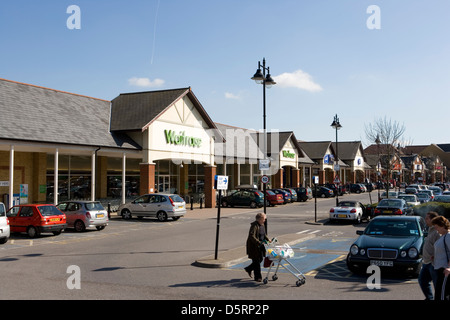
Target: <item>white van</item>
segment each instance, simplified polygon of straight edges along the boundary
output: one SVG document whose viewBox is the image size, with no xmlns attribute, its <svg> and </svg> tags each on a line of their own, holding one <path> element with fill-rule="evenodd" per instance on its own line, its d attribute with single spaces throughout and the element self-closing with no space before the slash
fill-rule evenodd
<svg viewBox="0 0 450 320">
<path fill-rule="evenodd" d="M 0 203 L 0 244 L 3 244 L 7 242 L 10 236 L 10 230 L 9 221 L 7 217 L 6 216 L 6 209 L 3 203 L 1 201 Z"/>
</svg>

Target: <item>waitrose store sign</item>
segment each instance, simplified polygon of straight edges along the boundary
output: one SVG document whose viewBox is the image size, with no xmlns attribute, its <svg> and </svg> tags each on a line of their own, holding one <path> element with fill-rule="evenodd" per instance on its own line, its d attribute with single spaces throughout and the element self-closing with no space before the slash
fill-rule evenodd
<svg viewBox="0 0 450 320">
<path fill-rule="evenodd" d="M 164 130 L 166 141 L 167 144 L 183 146 L 186 146 L 196 148 L 200 148 L 202 143 L 202 139 L 200 138 L 195 137 L 186 135 L 184 131 L 179 132 L 177 133 L 176 131 L 172 130 L 166 130 L 168 129 Z"/>
</svg>

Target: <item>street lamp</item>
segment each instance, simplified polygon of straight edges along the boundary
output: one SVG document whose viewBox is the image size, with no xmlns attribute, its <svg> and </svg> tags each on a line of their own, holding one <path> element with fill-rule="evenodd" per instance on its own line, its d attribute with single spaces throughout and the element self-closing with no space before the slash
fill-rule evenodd
<svg viewBox="0 0 450 320">
<path fill-rule="evenodd" d="M 338 129 L 339 131 L 342 127 L 342 126 L 339 121 L 337 114 L 336 114 L 332 123 L 331 126 L 335 129 L 336 133 L 336 157 L 335 168 L 333 169 L 337 170 L 339 176 L 340 170 L 338 153 Z M 339 200 L 338 193 L 339 195 L 339 184 L 336 189 L 337 190 L 336 195 L 336 206 L 338 206 Z"/>
<path fill-rule="evenodd" d="M 377 181 L 378 199 L 378 203 L 380 200 L 380 179 L 381 175 L 380 156 L 380 146 L 381 142 L 379 138 L 379 137 L 378 133 L 375 142 L 377 145 L 377 158 L 378 156 L 377 165 Z"/>
<path fill-rule="evenodd" d="M 272 78 L 270 74 L 270 68 L 266 66 L 266 61 L 264 57 L 262 65 L 258 60 L 258 68 L 256 72 L 252 78 L 257 84 L 262 84 L 263 88 L 263 132 L 264 136 L 263 153 L 265 162 L 267 162 L 267 142 L 266 119 L 266 87 L 269 88 L 276 84 L 276 83 Z M 266 214 L 266 183 L 263 183 L 264 205 L 264 214 Z M 266 231 L 267 233 L 267 218 L 265 222 Z M 267 70 L 267 75 L 265 74 Z"/>
</svg>

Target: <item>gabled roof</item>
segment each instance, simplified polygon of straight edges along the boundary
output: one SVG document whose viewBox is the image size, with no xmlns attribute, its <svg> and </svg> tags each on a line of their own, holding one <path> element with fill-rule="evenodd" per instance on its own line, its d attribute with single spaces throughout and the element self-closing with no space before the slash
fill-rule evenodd
<svg viewBox="0 0 450 320">
<path fill-rule="evenodd" d="M 0 139 L 27 141 L 46 143 L 52 143 L 89 146 L 140 149 L 138 145 L 126 135 L 119 133 L 110 134 L 109 127 L 110 101 L 93 98 L 42 87 L 12 81 L 0 78 Z"/>
<path fill-rule="evenodd" d="M 330 148 L 332 153 L 335 154 L 335 151 L 331 141 L 324 141 L 312 142 L 298 141 L 298 142 L 300 146 L 312 160 L 322 160 L 327 152 L 328 148 Z"/>
<path fill-rule="evenodd" d="M 338 158 L 344 161 L 353 161 L 356 157 L 358 150 L 362 151 L 361 152 L 361 156 L 365 155 L 364 154 L 364 150 L 363 150 L 361 141 L 355 141 L 347 142 L 343 141 L 345 142 L 338 142 Z M 335 151 L 336 149 L 336 143 L 332 141 L 332 145 L 334 149 Z"/>
<path fill-rule="evenodd" d="M 175 89 L 121 94 L 112 101 L 111 112 L 110 130 L 113 132 L 120 131 L 144 131 L 148 126 L 165 112 L 169 108 L 179 100 L 187 95 L 195 107 L 209 127 L 216 129 L 215 125 L 203 107 L 193 93 L 190 87 Z"/>
</svg>

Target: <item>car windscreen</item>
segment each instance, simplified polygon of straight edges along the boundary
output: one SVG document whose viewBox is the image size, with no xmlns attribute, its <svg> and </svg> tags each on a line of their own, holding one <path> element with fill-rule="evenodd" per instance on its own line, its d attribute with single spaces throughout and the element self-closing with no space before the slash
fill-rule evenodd
<svg viewBox="0 0 450 320">
<path fill-rule="evenodd" d="M 372 220 L 370 224 L 367 227 L 364 233 L 367 235 L 386 236 L 419 236 L 419 230 L 417 224 L 414 220 L 404 220 L 406 219 L 398 220 L 388 219 L 390 220 L 377 219 L 379 220 Z"/>
<path fill-rule="evenodd" d="M 173 202 L 184 202 L 183 198 L 182 198 L 178 195 L 170 195 L 169 197 L 171 198 Z"/>
<path fill-rule="evenodd" d="M 379 202 L 378 207 L 393 207 L 400 208 L 402 206 L 402 202 L 397 200 L 384 199 Z"/>
<path fill-rule="evenodd" d="M 63 214 L 59 209 L 54 206 L 38 206 L 38 209 L 42 216 L 48 216 L 59 215 L 63 215 Z"/>
<path fill-rule="evenodd" d="M 85 206 L 87 210 L 105 210 L 101 203 L 99 202 L 87 202 L 89 203 L 85 203 Z"/>
<path fill-rule="evenodd" d="M 406 201 L 410 201 L 411 202 L 416 201 L 416 198 L 413 196 L 400 196 L 398 197 Z"/>
<path fill-rule="evenodd" d="M 6 212 L 5 208 L 3 204 L 0 204 L 0 217 L 2 217 L 6 216 Z"/>
<path fill-rule="evenodd" d="M 266 191 L 268 195 L 275 195 L 275 193 L 269 190 Z"/>
<path fill-rule="evenodd" d="M 339 202 L 338 206 L 343 207 L 356 207 L 356 203 L 351 201 L 342 201 L 344 202 Z"/>
</svg>

